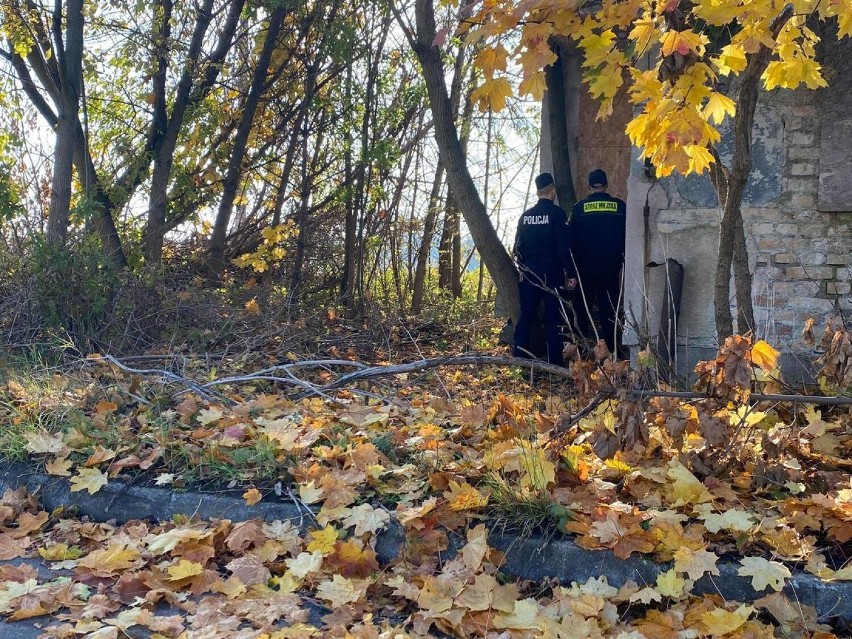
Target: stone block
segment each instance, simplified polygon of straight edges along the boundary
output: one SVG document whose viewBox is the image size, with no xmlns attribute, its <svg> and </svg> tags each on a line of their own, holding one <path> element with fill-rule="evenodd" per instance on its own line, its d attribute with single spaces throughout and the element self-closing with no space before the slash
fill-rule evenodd
<svg viewBox="0 0 852 639">
<path fill-rule="evenodd" d="M 786 303 L 795 309 L 803 310 L 809 313 L 824 313 L 831 312 L 834 308 L 834 304 L 833 300 L 824 298 L 808 297 L 795 297 L 788 299 Z"/>
<path fill-rule="evenodd" d="M 844 265 L 849 264 L 852 260 L 852 255 L 848 254 L 833 253 L 829 253 L 826 258 L 826 264 L 831 265 Z"/>
<path fill-rule="evenodd" d="M 781 235 L 793 236 L 798 234 L 799 228 L 798 224 L 783 223 L 776 225 L 776 232 Z"/>
<path fill-rule="evenodd" d="M 815 160 L 819 158 L 819 150 L 817 147 L 805 146 L 804 147 L 798 146 L 788 147 L 787 157 L 790 161 L 801 160 Z"/>
<path fill-rule="evenodd" d="M 788 267 L 786 270 L 786 277 L 790 279 L 807 280 L 825 280 L 834 278 L 834 268 L 826 266 L 818 267 Z"/>
<path fill-rule="evenodd" d="M 818 179 L 815 175 L 811 177 L 795 177 L 785 178 L 783 181 L 783 188 L 792 194 L 803 193 L 817 193 L 818 189 Z"/>
<path fill-rule="evenodd" d="M 850 292 L 850 282 L 828 282 L 826 285 L 826 290 L 828 295 L 848 295 Z"/>
<path fill-rule="evenodd" d="M 817 136 L 813 133 L 793 132 L 790 138 L 790 144 L 796 146 L 810 146 L 814 145 Z"/>
<path fill-rule="evenodd" d="M 821 282 L 817 281 L 797 281 L 785 282 L 775 282 L 775 287 L 776 298 L 781 298 L 785 300 L 796 297 L 815 297 L 820 293 L 822 286 Z M 779 303 L 782 299 L 778 299 Z"/>
<path fill-rule="evenodd" d="M 757 244 L 758 248 L 762 251 L 782 251 L 791 249 L 791 245 L 789 238 L 769 237 L 758 237 Z"/>
<path fill-rule="evenodd" d="M 800 263 L 805 266 L 817 266 L 825 264 L 826 258 L 825 253 L 811 252 L 806 251 L 800 254 Z"/>
<path fill-rule="evenodd" d="M 816 203 L 816 198 L 813 194 L 805 193 L 806 194 L 798 193 L 792 195 L 789 199 L 789 205 L 794 208 L 799 210 L 806 209 L 812 209 Z"/>
<path fill-rule="evenodd" d="M 815 176 L 819 173 L 817 165 L 810 163 L 793 163 L 790 167 L 790 174 L 794 176 Z"/>
<path fill-rule="evenodd" d="M 756 235 L 772 235 L 775 231 L 775 224 L 762 222 L 753 224 L 752 229 L 752 233 Z"/>
<path fill-rule="evenodd" d="M 774 260 L 775 264 L 799 264 L 799 259 L 797 255 L 790 253 L 780 253 L 775 255 Z"/>
<path fill-rule="evenodd" d="M 753 278 L 756 285 L 762 282 L 776 281 L 784 277 L 784 268 L 780 267 L 774 267 L 767 265 L 760 265 L 754 270 Z"/>
</svg>

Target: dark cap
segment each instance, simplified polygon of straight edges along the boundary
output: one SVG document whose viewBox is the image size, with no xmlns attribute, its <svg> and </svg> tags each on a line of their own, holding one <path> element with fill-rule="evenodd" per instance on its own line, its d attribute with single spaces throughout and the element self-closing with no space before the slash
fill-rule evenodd
<svg viewBox="0 0 852 639">
<path fill-rule="evenodd" d="M 606 173 L 600 169 L 595 169 L 589 174 L 589 178 L 588 182 L 590 187 L 595 188 L 607 186 L 608 182 Z"/>
<path fill-rule="evenodd" d="M 542 190 L 550 185 L 554 184 L 554 179 L 552 173 L 546 172 L 539 175 L 535 178 L 535 184 L 538 191 Z"/>
</svg>

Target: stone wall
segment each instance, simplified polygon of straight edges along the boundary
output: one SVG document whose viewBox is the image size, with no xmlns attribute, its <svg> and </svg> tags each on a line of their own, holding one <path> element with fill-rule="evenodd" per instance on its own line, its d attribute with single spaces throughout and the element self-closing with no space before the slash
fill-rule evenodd
<svg viewBox="0 0 852 639">
<path fill-rule="evenodd" d="M 852 130 L 852 64 L 826 69 L 832 88 L 820 90 L 779 90 L 762 94 L 755 121 L 754 146 L 754 167 L 745 196 L 743 212 L 754 279 L 754 296 L 758 335 L 790 351 L 804 350 L 799 336 L 806 319 L 813 316 L 819 325 L 840 312 L 852 312 L 852 147 L 838 143 L 839 131 Z M 626 307 L 638 326 L 626 333 L 626 343 L 638 344 L 640 333 L 657 331 L 657 311 L 666 281 L 660 268 L 644 273 L 645 249 L 643 210 L 647 195 L 649 206 L 650 259 L 659 262 L 674 257 L 686 267 L 679 342 L 699 347 L 715 346 L 712 302 L 720 210 L 708 178 L 678 176 L 653 184 L 645 177 L 642 164 L 634 158 L 628 185 L 628 243 L 626 261 Z M 852 59 L 852 43 L 842 44 L 845 54 L 827 58 L 846 61 Z M 729 150 L 724 143 L 720 149 L 724 160 Z"/>
</svg>

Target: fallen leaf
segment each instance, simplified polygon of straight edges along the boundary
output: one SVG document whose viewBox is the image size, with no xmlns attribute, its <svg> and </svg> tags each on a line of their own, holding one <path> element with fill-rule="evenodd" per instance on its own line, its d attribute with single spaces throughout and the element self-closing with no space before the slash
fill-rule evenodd
<svg viewBox="0 0 852 639">
<path fill-rule="evenodd" d="M 255 505 L 262 500 L 262 496 L 260 492 L 257 488 L 252 487 L 245 492 L 242 495 L 248 505 L 251 506 Z"/>
<path fill-rule="evenodd" d="M 23 435 L 27 443 L 25 448 L 29 453 L 36 454 L 55 454 L 60 452 L 66 447 L 61 433 L 55 434 L 51 434 L 43 428 L 37 429 L 39 430 L 26 432 Z"/>
<path fill-rule="evenodd" d="M 752 586 L 756 592 L 760 592 L 769 587 L 777 591 L 782 590 L 785 579 L 791 577 L 791 573 L 789 569 L 781 563 L 770 561 L 760 557 L 745 557 L 740 561 L 741 567 L 737 570 L 739 576 L 748 576 L 752 577 Z"/>
<path fill-rule="evenodd" d="M 366 596 L 367 591 L 368 581 L 364 580 L 356 580 L 348 579 L 340 575 L 334 575 L 331 581 L 327 581 L 322 583 L 317 587 L 316 596 L 321 599 L 329 602 L 335 608 L 342 606 L 348 603 L 354 603 Z"/>
<path fill-rule="evenodd" d="M 78 475 L 71 478 L 71 491 L 76 492 L 86 490 L 92 495 L 97 492 L 108 483 L 108 478 L 107 474 L 95 468 L 84 468 L 78 470 Z"/>
<path fill-rule="evenodd" d="M 178 581 L 196 576 L 200 574 L 204 571 L 204 565 L 183 559 L 182 559 L 176 564 L 171 566 L 167 569 L 168 579 L 170 581 Z"/>
<path fill-rule="evenodd" d="M 351 514 L 342 521 L 343 525 L 348 528 L 354 526 L 354 536 L 361 536 L 367 533 L 375 534 L 384 529 L 390 520 L 390 514 L 381 508 L 375 508 L 369 504 L 362 504 L 351 508 Z"/>
<path fill-rule="evenodd" d="M 678 599 L 684 594 L 685 584 L 685 580 L 678 577 L 674 568 L 657 576 L 655 589 L 660 595 L 670 597 L 674 599 Z"/>
</svg>

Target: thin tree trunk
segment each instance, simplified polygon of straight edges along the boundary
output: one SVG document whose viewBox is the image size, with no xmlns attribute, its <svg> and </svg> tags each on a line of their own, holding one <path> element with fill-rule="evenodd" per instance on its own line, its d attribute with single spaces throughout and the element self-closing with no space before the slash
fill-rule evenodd
<svg viewBox="0 0 852 639">
<path fill-rule="evenodd" d="M 225 265 L 224 257 L 227 233 L 238 189 L 250 133 L 256 112 L 267 84 L 266 79 L 273 52 L 276 46 L 286 12 L 284 6 L 280 6 L 271 15 L 262 49 L 253 73 L 248 95 L 242 109 L 241 116 L 223 185 L 222 197 L 216 218 L 210 244 L 210 253 L 208 261 L 208 275 L 210 280 L 217 281 L 221 278 Z"/>
<path fill-rule="evenodd" d="M 518 275 L 514 263 L 500 240 L 484 206 L 468 169 L 452 114 L 440 49 L 434 43 L 436 35 L 434 10 L 431 0 L 415 0 L 415 11 L 417 33 L 414 48 L 422 67 L 434 119 L 436 139 L 441 157 L 446 167 L 449 183 L 477 247 L 498 289 L 505 295 L 508 308 L 514 319 L 519 315 Z"/>
<path fill-rule="evenodd" d="M 557 43 L 551 41 L 551 48 L 557 56 L 557 60 L 545 69 L 545 75 L 547 88 L 546 95 L 550 136 L 549 142 L 551 149 L 554 176 L 559 204 L 563 209 L 569 210 L 577 201 L 573 178 L 571 170 L 565 96 L 564 69 L 562 49 Z"/>
<path fill-rule="evenodd" d="M 168 119 L 166 128 L 156 134 L 147 223 L 143 240 L 145 261 L 150 266 L 157 267 L 161 264 L 164 238 L 167 229 L 168 189 L 178 139 L 189 107 L 200 102 L 212 87 L 220 72 L 226 55 L 230 49 L 246 0 L 232 0 L 229 5 L 225 23 L 200 81 L 196 82 L 197 64 L 209 25 L 212 19 L 213 0 L 204 0 L 204 4 L 197 11 L 198 16 L 187 54 L 188 60 L 178 84 L 171 115 Z"/>
<path fill-rule="evenodd" d="M 345 128 L 348 143 L 344 151 L 344 180 L 347 185 L 345 193 L 344 263 L 341 278 L 341 299 L 349 316 L 355 315 L 356 306 L 356 269 L 359 263 L 357 259 L 358 249 L 357 239 L 358 217 L 355 206 L 353 190 L 351 186 L 353 178 L 353 141 L 351 131 L 352 127 L 350 122 Z M 347 65 L 347 70 L 345 82 L 346 102 L 347 113 L 351 113 L 352 101 L 352 67 L 354 60 L 350 59 Z"/>
<path fill-rule="evenodd" d="M 47 229 L 48 240 L 58 246 L 64 246 L 66 242 L 71 198 L 76 134 L 82 88 L 83 25 L 83 0 L 68 0 L 66 10 L 66 23 L 63 37 L 61 0 L 55 0 L 53 16 L 54 48 L 59 74 L 60 98 L 58 102 L 58 121 L 55 140 L 53 174 Z"/>
<path fill-rule="evenodd" d="M 414 278 L 411 310 L 412 314 L 419 314 L 422 310 L 429 259 L 432 247 L 432 242 L 438 218 L 440 193 L 442 189 L 444 169 L 443 165 L 439 160 L 436 170 L 429 199 L 428 208 L 423 227 L 423 236 L 418 250 Z"/>
<path fill-rule="evenodd" d="M 770 62 L 771 50 L 764 45 L 753 55 L 742 74 L 737 96 L 734 123 L 734 148 L 732 169 L 728 170 L 721 163 L 718 153 L 714 153 L 717 165 L 713 174 L 713 181 L 723 212 L 720 228 L 719 253 L 714 286 L 714 316 L 719 343 L 734 332 L 733 319 L 730 306 L 730 290 L 731 270 L 733 266 L 737 307 L 737 331 L 743 334 L 756 328 L 752 298 L 752 275 L 749 268 L 748 253 L 741 207 L 743 195 L 752 166 L 752 133 L 759 92 L 760 78 Z M 770 29 L 773 39 L 777 37 L 783 27 L 793 15 L 793 5 L 787 5 L 771 24 Z"/>
</svg>

